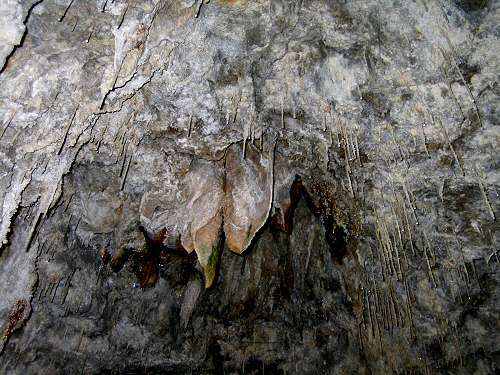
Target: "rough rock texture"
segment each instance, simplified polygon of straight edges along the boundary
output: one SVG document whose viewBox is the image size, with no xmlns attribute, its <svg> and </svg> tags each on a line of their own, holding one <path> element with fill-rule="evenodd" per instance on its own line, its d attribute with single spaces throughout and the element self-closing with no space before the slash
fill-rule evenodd
<svg viewBox="0 0 500 375">
<path fill-rule="evenodd" d="M 499 250 L 500 128 L 499 99 L 500 3 L 496 0 L 335 1 L 331 0 L 80 0 L 0 1 L 0 374 L 106 373 L 347 374 L 495 374 L 500 369 L 500 297 Z"/>
</svg>

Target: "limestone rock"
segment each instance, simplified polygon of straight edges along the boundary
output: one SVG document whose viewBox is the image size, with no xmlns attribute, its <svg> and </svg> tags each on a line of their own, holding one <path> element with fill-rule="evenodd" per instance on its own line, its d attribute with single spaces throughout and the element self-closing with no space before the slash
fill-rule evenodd
<svg viewBox="0 0 500 375">
<path fill-rule="evenodd" d="M 233 145 L 228 151 L 225 164 L 226 172 L 226 177 L 224 209 L 224 231 L 227 245 L 230 250 L 236 253 L 241 254 L 247 249 L 258 230 L 262 228 L 268 217 L 272 202 L 273 194 L 273 168 L 272 155 L 265 155 L 252 145 L 247 146 L 245 156 L 240 145 Z"/>
<path fill-rule="evenodd" d="M 223 169 L 215 163 L 202 161 L 194 161 L 191 169 L 183 180 L 186 195 L 184 220 L 184 230 L 182 234 L 182 244 L 188 252 L 195 251 L 205 274 L 205 287 L 210 287 L 213 283 L 221 248 L 222 222 L 222 208 L 224 197 L 223 187 L 224 179 Z"/>
<path fill-rule="evenodd" d="M 0 374 L 132 373 L 295 374 L 495 374 L 499 372 L 500 240 L 499 32 L 500 2 L 493 0 L 343 1 L 321 0 L 126 0 L 0 0 L 0 334 Z"/>
</svg>

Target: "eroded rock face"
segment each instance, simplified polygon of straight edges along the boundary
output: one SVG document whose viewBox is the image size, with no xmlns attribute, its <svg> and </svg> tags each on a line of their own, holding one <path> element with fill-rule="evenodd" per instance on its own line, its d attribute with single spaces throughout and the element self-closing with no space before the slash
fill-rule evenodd
<svg viewBox="0 0 500 375">
<path fill-rule="evenodd" d="M 499 233 L 499 66 L 498 1 L 347 1 L 309 0 L 205 1 L 5 0 L 0 9 L 0 374 L 65 373 L 202 373 L 385 374 L 389 373 L 494 374 L 499 369 Z"/>
</svg>

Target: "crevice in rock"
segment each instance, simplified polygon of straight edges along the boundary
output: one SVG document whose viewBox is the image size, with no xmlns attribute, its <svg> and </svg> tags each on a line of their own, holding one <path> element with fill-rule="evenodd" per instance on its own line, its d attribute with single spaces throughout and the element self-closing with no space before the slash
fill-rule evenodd
<svg viewBox="0 0 500 375">
<path fill-rule="evenodd" d="M 131 270 L 136 276 L 141 288 L 145 289 L 154 287 L 158 279 L 160 266 L 164 266 L 182 258 L 188 257 L 189 255 L 179 242 L 177 247 L 168 247 L 163 242 L 166 233 L 166 229 L 162 229 L 158 234 L 151 234 L 142 225 L 137 228 L 143 234 L 145 245 L 141 250 L 123 247 L 116 252 L 111 261 L 111 267 L 114 272 L 120 272 L 128 262 Z"/>
<path fill-rule="evenodd" d="M 271 219 L 271 228 L 282 231 L 290 235 L 293 230 L 293 223 L 294 213 L 300 200 L 304 198 L 308 208 L 313 215 L 320 219 L 325 230 L 325 236 L 330 248 L 330 252 L 332 256 L 338 264 L 342 264 L 342 261 L 347 251 L 348 232 L 344 227 L 338 224 L 330 208 L 336 202 L 325 202 L 325 197 L 320 197 L 319 206 L 315 204 L 314 199 L 302 183 L 301 177 L 297 175 L 294 180 L 290 189 L 290 204 L 285 210 L 283 223 L 279 223 L 279 215 L 274 215 Z"/>
</svg>

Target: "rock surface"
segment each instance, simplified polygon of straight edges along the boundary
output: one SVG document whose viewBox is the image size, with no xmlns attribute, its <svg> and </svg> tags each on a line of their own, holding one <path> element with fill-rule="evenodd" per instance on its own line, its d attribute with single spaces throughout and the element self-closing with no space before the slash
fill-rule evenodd
<svg viewBox="0 0 500 375">
<path fill-rule="evenodd" d="M 4 0 L 0 10 L 0 374 L 116 373 L 313 374 L 385 374 L 389 373 L 494 374 L 500 369 L 500 276 L 499 272 L 500 158 L 499 97 L 500 3 L 495 0 L 338 1 L 322 0 L 127 0 Z"/>
</svg>

